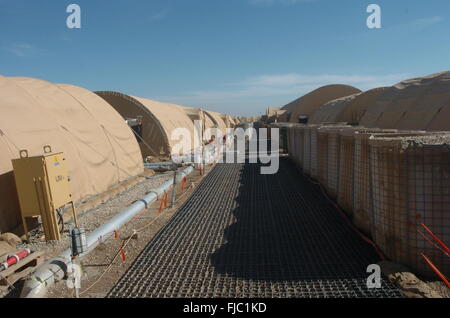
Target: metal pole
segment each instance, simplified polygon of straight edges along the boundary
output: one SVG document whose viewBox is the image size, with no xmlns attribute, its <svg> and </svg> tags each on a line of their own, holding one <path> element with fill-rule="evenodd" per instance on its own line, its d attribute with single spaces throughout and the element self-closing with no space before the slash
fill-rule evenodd
<svg viewBox="0 0 450 318">
<path fill-rule="evenodd" d="M 177 172 L 179 171 L 175 170 L 174 173 L 173 185 L 172 190 L 171 204 L 171 208 L 174 208 L 175 204 L 176 191 L 177 177 Z"/>
</svg>

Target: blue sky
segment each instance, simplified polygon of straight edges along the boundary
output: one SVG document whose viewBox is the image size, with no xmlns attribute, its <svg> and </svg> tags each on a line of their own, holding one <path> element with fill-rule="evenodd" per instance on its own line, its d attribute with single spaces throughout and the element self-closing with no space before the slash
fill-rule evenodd
<svg viewBox="0 0 450 318">
<path fill-rule="evenodd" d="M 409 0 L 339 0 L 81 0 L 0 0 L 0 74 L 7 76 L 27 76 L 40 78 L 53 82 L 74 84 L 93 90 L 116 90 L 130 94 L 183 105 L 207 108 L 236 115 L 254 115 L 263 113 L 267 106 L 281 106 L 317 87 L 328 84 L 341 83 L 353 85 L 363 90 L 393 84 L 403 79 L 449 70 L 450 52 L 450 0 L 413 1 Z M 372 2 L 382 7 L 382 29 L 371 30 L 366 27 L 366 8 Z M 66 25 L 66 8 L 71 2 L 81 6 L 82 26 L 80 30 L 69 30 Z"/>
</svg>

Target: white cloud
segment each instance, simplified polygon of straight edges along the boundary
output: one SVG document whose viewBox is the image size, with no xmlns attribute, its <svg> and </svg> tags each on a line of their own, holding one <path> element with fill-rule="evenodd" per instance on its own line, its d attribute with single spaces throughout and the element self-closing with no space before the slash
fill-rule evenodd
<svg viewBox="0 0 450 318">
<path fill-rule="evenodd" d="M 199 90 L 171 96 L 161 96 L 156 99 L 183 105 L 188 105 L 200 107 L 211 106 L 216 110 L 238 114 L 243 114 L 243 110 L 249 114 L 247 105 L 252 105 L 253 110 L 264 109 L 269 106 L 282 106 L 295 99 L 319 87 L 330 84 L 346 84 L 354 86 L 362 90 L 385 86 L 390 86 L 411 76 L 407 74 L 371 75 L 333 74 L 329 74 L 309 75 L 294 73 L 287 74 L 278 74 L 249 77 L 239 82 L 233 83 L 225 83 L 216 89 L 208 90 Z"/>
<path fill-rule="evenodd" d="M 28 43 L 15 43 L 10 45 L 1 47 L 2 50 L 10 53 L 16 56 L 17 57 L 25 57 L 39 55 L 43 53 L 44 51 Z"/>
</svg>

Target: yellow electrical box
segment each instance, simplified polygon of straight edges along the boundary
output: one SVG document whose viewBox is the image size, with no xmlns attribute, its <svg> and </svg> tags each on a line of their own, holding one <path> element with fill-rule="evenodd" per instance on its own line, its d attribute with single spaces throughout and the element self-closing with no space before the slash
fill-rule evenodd
<svg viewBox="0 0 450 318">
<path fill-rule="evenodd" d="M 50 146 L 44 146 L 44 155 L 40 156 L 30 157 L 25 149 L 20 152 L 20 158 L 12 160 L 13 167 L 17 191 L 20 204 L 24 229 L 28 239 L 28 231 L 26 219 L 30 217 L 36 217 L 41 216 L 44 229 L 45 236 L 47 240 L 60 240 L 60 234 L 56 210 L 61 208 L 69 203 L 73 203 L 69 184 L 70 182 L 65 158 L 63 153 L 52 153 Z M 75 221 L 75 211 L 73 209 Z"/>
</svg>

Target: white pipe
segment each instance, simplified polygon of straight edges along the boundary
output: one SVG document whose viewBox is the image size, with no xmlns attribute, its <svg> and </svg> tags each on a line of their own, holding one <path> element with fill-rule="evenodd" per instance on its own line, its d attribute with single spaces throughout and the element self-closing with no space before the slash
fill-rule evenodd
<svg viewBox="0 0 450 318">
<path fill-rule="evenodd" d="M 152 191 L 142 198 L 135 202 L 130 206 L 119 213 L 113 218 L 89 234 L 87 238 L 87 244 L 88 248 L 86 252 L 79 256 L 79 259 L 87 255 L 91 252 L 101 243 L 105 241 L 113 235 L 115 230 L 117 230 L 133 218 L 137 214 L 148 207 L 152 202 L 156 201 L 157 197 L 165 192 L 175 183 L 172 178 L 158 188 Z M 49 286 L 53 285 L 57 281 L 62 280 L 66 275 L 67 271 L 67 267 L 71 262 L 71 249 L 69 248 L 58 256 L 49 260 L 37 268 L 31 277 L 27 279 L 21 293 L 21 298 L 41 298 L 45 297 Z M 187 175 L 189 175 L 194 169 L 192 165 L 177 173 L 177 184 Z"/>
</svg>

